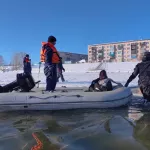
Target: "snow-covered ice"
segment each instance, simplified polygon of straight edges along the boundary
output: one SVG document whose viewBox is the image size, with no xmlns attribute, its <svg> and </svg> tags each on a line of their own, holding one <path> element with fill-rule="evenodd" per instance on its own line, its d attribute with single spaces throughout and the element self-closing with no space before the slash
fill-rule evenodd
<svg viewBox="0 0 150 150">
<path fill-rule="evenodd" d="M 100 64 L 98 63 L 84 63 L 82 64 L 65 64 L 63 65 L 66 71 L 63 73 L 65 78 L 66 82 L 62 83 L 60 79 L 60 81 L 57 85 L 57 87 L 64 86 L 77 86 L 79 87 L 84 86 L 88 87 L 93 79 L 97 78 L 100 70 L 93 70 Z M 111 78 L 116 81 L 120 82 L 124 85 L 128 78 L 131 74 L 137 62 L 123 62 L 119 63 L 105 63 L 103 64 L 103 68 L 105 68 L 108 73 L 108 77 Z M 0 72 L 0 84 L 3 85 L 4 85 L 15 80 L 16 80 L 16 74 L 22 72 L 22 70 L 18 71 L 12 71 L 6 72 L 4 73 Z M 32 72 L 35 81 L 40 80 L 41 80 L 40 86 L 45 86 L 45 76 L 43 72 L 43 66 L 41 67 L 40 72 L 39 79 L 38 77 L 38 73 L 39 71 L 38 66 L 34 66 Z M 131 82 L 130 85 L 131 86 L 136 86 L 138 78 L 137 78 Z"/>
</svg>

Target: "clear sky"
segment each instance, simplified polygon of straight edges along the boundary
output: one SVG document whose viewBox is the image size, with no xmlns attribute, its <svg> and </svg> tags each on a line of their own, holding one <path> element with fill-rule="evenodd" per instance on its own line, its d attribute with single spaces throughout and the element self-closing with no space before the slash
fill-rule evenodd
<svg viewBox="0 0 150 150">
<path fill-rule="evenodd" d="M 93 44 L 109 42 L 121 41 L 128 40 L 145 39 L 150 38 L 150 0 L 0 0 L 0 55 L 3 55 L 6 61 L 9 62 L 11 58 L 13 53 L 18 51 L 22 51 L 30 54 L 33 62 L 39 62 L 39 53 L 41 46 L 41 41 L 47 41 L 47 37 L 50 35 L 54 35 L 57 39 L 57 43 L 56 48 L 61 51 L 73 52 L 80 53 L 87 53 L 87 48 L 88 44 Z"/>
</svg>

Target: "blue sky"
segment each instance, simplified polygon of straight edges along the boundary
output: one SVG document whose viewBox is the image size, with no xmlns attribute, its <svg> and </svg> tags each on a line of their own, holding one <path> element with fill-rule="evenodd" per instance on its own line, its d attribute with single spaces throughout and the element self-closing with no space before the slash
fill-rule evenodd
<svg viewBox="0 0 150 150">
<path fill-rule="evenodd" d="M 150 0 L 81 0 L 16 0 L 1 0 L 0 3 L 0 55 L 3 55 L 6 62 L 9 62 L 14 52 L 22 51 L 30 54 L 33 62 L 39 62 L 39 53 L 41 46 L 41 41 L 47 41 L 47 37 L 50 35 L 54 35 L 57 39 L 57 43 L 56 48 L 61 51 L 73 52 L 80 53 L 87 53 L 87 48 L 88 44 L 93 44 L 109 42 L 121 41 L 128 40 L 145 39 L 150 38 L 150 10 L 149 8 L 150 4 Z"/>
</svg>

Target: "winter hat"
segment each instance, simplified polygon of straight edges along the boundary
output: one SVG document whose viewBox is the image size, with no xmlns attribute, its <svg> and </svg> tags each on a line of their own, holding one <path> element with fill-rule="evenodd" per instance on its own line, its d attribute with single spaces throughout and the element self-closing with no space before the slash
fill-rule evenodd
<svg viewBox="0 0 150 150">
<path fill-rule="evenodd" d="M 29 57 L 29 54 L 26 54 L 26 57 Z"/>
<path fill-rule="evenodd" d="M 50 43 L 56 42 L 56 38 L 53 36 L 49 36 L 48 38 L 48 42 L 52 42 Z"/>
<path fill-rule="evenodd" d="M 150 52 L 145 52 L 143 57 L 142 60 L 143 62 L 147 61 L 150 61 Z"/>
</svg>

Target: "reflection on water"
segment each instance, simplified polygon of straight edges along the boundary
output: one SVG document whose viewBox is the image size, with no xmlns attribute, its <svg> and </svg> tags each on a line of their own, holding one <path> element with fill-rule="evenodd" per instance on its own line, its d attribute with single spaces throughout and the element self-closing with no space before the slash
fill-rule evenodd
<svg viewBox="0 0 150 150">
<path fill-rule="evenodd" d="M 128 107 L 108 110 L 104 109 L 100 110 L 95 109 L 91 110 L 81 110 L 59 111 L 48 112 L 48 111 L 43 112 L 37 111 L 23 112 L 16 112 L 0 113 L 0 150 L 64 150 L 121 150 L 135 150 L 143 150 L 150 149 L 150 114 L 148 110 L 136 104 Z"/>
</svg>

